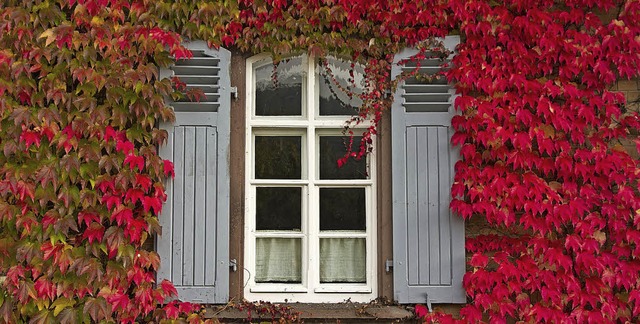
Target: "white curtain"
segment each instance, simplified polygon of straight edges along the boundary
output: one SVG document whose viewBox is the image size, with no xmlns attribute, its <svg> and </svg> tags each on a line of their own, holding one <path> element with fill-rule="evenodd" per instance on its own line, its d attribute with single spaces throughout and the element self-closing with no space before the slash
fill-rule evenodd
<svg viewBox="0 0 640 324">
<path fill-rule="evenodd" d="M 301 243 L 301 239 L 295 238 L 256 238 L 256 271 L 255 282 L 301 282 L 302 276 Z"/>
<path fill-rule="evenodd" d="M 320 241 L 320 281 L 323 283 L 341 282 L 358 283 L 366 283 L 366 239 L 362 238 L 322 238 Z"/>
</svg>

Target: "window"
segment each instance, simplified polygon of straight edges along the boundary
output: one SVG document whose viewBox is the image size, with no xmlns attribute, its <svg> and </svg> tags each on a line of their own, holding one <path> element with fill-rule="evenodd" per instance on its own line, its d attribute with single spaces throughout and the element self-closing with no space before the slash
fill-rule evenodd
<svg viewBox="0 0 640 324">
<path fill-rule="evenodd" d="M 246 100 L 232 100 L 231 52 L 225 49 L 211 50 L 204 41 L 186 44 L 194 53 L 193 59 L 177 61 L 171 69 L 160 69 L 161 77 L 177 76 L 190 88 L 202 88 L 207 99 L 199 102 L 180 101 L 167 103 L 175 108 L 175 122 L 161 125 L 168 133 L 168 143 L 160 148 L 161 157 L 174 161 L 175 178 L 167 180 L 167 199 L 159 219 L 163 230 L 154 243 L 162 261 L 156 280 L 170 279 L 175 283 L 180 300 L 209 303 L 226 303 L 237 291 L 229 286 L 245 285 L 243 297 L 253 300 L 312 302 L 368 301 L 379 296 L 391 296 L 401 303 L 464 303 L 466 298 L 462 284 L 465 265 L 463 220 L 449 211 L 451 181 L 458 152 L 450 143 L 455 90 L 443 80 L 411 79 L 399 84 L 394 97 L 389 131 L 366 161 L 351 161 L 342 168 L 336 168 L 336 161 L 344 152 L 349 139 L 341 135 L 344 124 L 360 105 L 357 98 L 350 98 L 342 88 L 348 88 L 356 92 L 363 87 L 363 69 L 336 59 L 320 63 L 302 56 L 284 61 L 275 69 L 267 56 L 253 57 L 246 62 L 247 74 Z M 417 69 L 416 62 L 407 59 L 419 51 L 406 49 L 396 55 L 391 74 L 393 79 L 403 71 Z M 440 69 L 443 57 L 422 59 L 418 68 L 421 73 L 432 74 Z M 391 289 L 388 274 L 376 273 L 374 265 L 382 267 L 383 262 L 394 275 Z M 375 158 L 385 162 L 382 177 L 376 180 Z M 451 51 L 458 42 L 459 37 L 447 37 L 443 43 Z M 230 145 L 231 133 L 245 139 L 245 145 Z M 241 194 L 229 189 L 244 184 L 245 191 Z M 241 247 L 245 254 L 242 262 L 235 253 Z M 244 203 L 245 209 L 240 215 L 234 211 Z M 238 231 L 244 231 L 244 241 L 238 241 Z M 352 146 L 357 147 L 361 138 L 355 137 Z M 235 69 L 238 77 L 245 74 L 241 69 Z"/>
<path fill-rule="evenodd" d="M 342 134 L 346 120 L 356 112 L 361 103 L 356 96 L 349 96 L 344 88 L 357 93 L 364 86 L 363 69 L 346 62 L 331 58 L 322 64 L 305 56 L 290 58 L 275 66 L 268 57 L 258 56 L 248 60 L 247 103 L 246 164 L 245 257 L 246 277 L 245 298 L 252 300 L 312 302 L 339 302 L 349 297 L 354 301 L 368 301 L 376 297 L 375 248 L 375 165 L 372 157 L 358 161 L 351 160 L 341 168 L 336 167 L 338 158 L 343 156 L 349 144 L 357 151 L 361 137 L 350 138 Z"/>
</svg>

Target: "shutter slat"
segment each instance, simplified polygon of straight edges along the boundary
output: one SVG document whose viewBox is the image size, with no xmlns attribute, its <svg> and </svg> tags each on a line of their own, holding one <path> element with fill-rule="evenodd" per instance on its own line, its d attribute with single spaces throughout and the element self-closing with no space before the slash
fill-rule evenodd
<svg viewBox="0 0 640 324">
<path fill-rule="evenodd" d="M 155 245 L 157 251 L 163 251 L 160 257 L 164 256 L 162 266 L 159 267 L 157 273 L 158 278 L 164 278 L 169 280 L 173 280 L 172 276 L 173 262 L 172 247 L 173 227 L 174 225 L 173 218 L 161 219 L 162 228 L 161 230 L 160 237 L 165 239 L 156 240 Z M 161 212 L 165 215 L 175 215 L 174 205 L 175 181 L 169 181 L 165 183 L 165 189 L 167 194 L 167 198 Z M 175 133 L 172 126 L 168 131 L 168 136 L 166 145 L 160 147 L 159 152 L 160 156 L 165 157 L 169 157 L 172 161 L 175 160 L 174 150 L 175 144 Z"/>
<path fill-rule="evenodd" d="M 449 210 L 454 164 L 458 157 L 458 149 L 451 146 L 451 119 L 455 113 L 453 107 L 454 91 L 442 75 L 430 80 L 424 77 L 412 77 L 399 84 L 392 107 L 392 173 L 393 219 L 394 279 L 394 297 L 401 303 L 466 303 L 462 280 L 465 269 L 464 234 L 464 221 Z M 396 56 L 396 63 L 392 69 L 392 77 L 416 70 L 420 73 L 434 75 L 447 68 L 448 61 L 437 58 L 424 60 L 418 63 L 407 59 L 419 51 L 406 50 Z M 406 62 L 407 66 L 399 66 L 397 62 Z M 451 45 L 451 39 L 445 39 L 445 43 Z"/>
<path fill-rule="evenodd" d="M 181 66 L 218 66 L 220 60 L 216 58 L 208 57 L 194 57 L 190 59 L 177 60 L 176 65 Z"/>
<path fill-rule="evenodd" d="M 220 97 L 218 93 L 204 93 L 204 98 L 202 98 L 201 102 L 207 103 L 210 102 L 216 102 L 218 101 Z M 186 98 L 183 99 L 179 100 L 178 103 L 183 102 L 192 102 Z M 197 103 L 199 102 L 195 102 L 193 103 Z"/>
<path fill-rule="evenodd" d="M 195 87 L 201 88 L 207 86 L 214 86 L 218 84 L 219 80 L 218 76 L 209 76 L 201 75 L 197 76 L 187 75 L 179 75 L 175 74 L 180 80 L 188 85 Z"/>
<path fill-rule="evenodd" d="M 421 102 L 408 102 L 404 104 L 406 112 L 447 112 L 452 104 L 449 103 L 441 103 L 433 102 L 435 103 Z"/>
<path fill-rule="evenodd" d="M 185 159 L 185 151 L 184 147 L 185 141 L 185 132 L 183 127 L 176 127 L 175 132 L 174 153 L 172 157 L 174 164 L 174 171 L 176 176 L 173 182 L 173 190 L 172 195 L 174 198 L 174 213 L 167 216 L 172 218 L 165 221 L 168 222 L 173 221 L 172 235 L 169 238 L 172 245 L 172 273 L 171 278 L 175 286 L 181 286 L 183 282 L 183 241 L 182 243 L 184 228 L 183 230 L 184 216 L 184 189 L 185 169 L 184 165 Z M 157 251 L 161 253 L 166 251 Z"/>
<path fill-rule="evenodd" d="M 428 147 L 427 129 L 423 127 L 415 127 L 416 136 L 417 153 L 414 158 L 417 172 L 407 175 L 410 177 L 415 177 L 417 181 L 418 191 L 416 195 L 407 197 L 410 200 L 415 200 L 418 206 L 418 210 L 416 211 L 416 215 L 407 215 L 417 220 L 416 228 L 418 232 L 416 237 L 407 236 L 408 244 L 415 245 L 420 253 L 418 259 L 414 261 L 409 260 L 409 262 L 414 262 L 418 264 L 418 281 L 412 284 L 417 285 L 423 284 L 429 282 L 429 272 L 423 270 L 428 268 L 431 261 L 431 251 L 429 247 L 430 238 L 429 221 L 429 214 L 430 210 L 428 197 L 430 193 L 428 189 L 429 183 L 428 155 L 426 154 Z M 410 155 L 406 158 L 412 158 Z"/>
<path fill-rule="evenodd" d="M 195 152 L 196 152 L 195 163 L 195 196 L 194 194 L 195 206 L 194 237 L 194 285 L 199 286 L 204 285 L 205 277 L 205 261 L 208 257 L 205 250 L 206 224 L 206 207 L 207 193 L 205 188 L 206 182 L 206 171 L 207 167 L 206 160 L 207 149 L 206 145 L 207 139 L 207 127 L 196 127 Z"/>
<path fill-rule="evenodd" d="M 417 130 L 414 128 L 407 130 L 406 137 L 407 137 L 406 152 L 407 155 L 406 166 L 407 197 L 418 197 L 420 189 L 418 179 L 416 176 L 419 170 L 417 161 L 416 160 L 419 155 L 418 138 Z M 411 239 L 407 239 L 408 255 L 407 259 L 409 260 L 407 264 L 408 270 L 408 283 L 411 285 L 417 284 L 419 280 L 420 269 L 418 260 L 420 259 L 420 248 L 417 241 L 411 242 Z M 418 220 L 419 210 L 418 201 L 415 199 L 407 199 L 407 233 L 405 237 L 410 237 L 417 240 L 419 237 L 419 218 Z"/>
<path fill-rule="evenodd" d="M 407 102 L 443 102 L 448 103 L 451 96 L 449 93 L 404 93 L 403 96 Z"/>
<path fill-rule="evenodd" d="M 448 93 L 452 88 L 447 84 L 404 84 L 403 87 L 405 94 L 408 93 Z"/>
<path fill-rule="evenodd" d="M 173 102 L 172 106 L 176 112 L 217 112 L 220 106 L 220 102 Z"/>
<path fill-rule="evenodd" d="M 217 168 L 218 159 L 217 154 L 218 150 L 217 145 L 217 136 L 214 128 L 207 128 L 207 143 L 206 166 L 207 164 L 205 187 L 207 198 L 205 201 L 205 207 L 208 215 L 212 214 L 216 209 L 218 198 L 217 190 L 218 179 L 217 174 L 218 166 Z M 205 237 L 205 253 L 207 253 L 207 266 L 205 272 L 205 285 L 210 286 L 215 284 L 216 278 L 216 260 L 218 260 L 216 245 L 217 240 L 219 235 L 217 231 L 207 230 L 207 234 Z M 215 217 L 207 217 L 205 228 L 209 229 L 218 227 L 218 221 L 221 214 L 224 215 L 224 213 L 215 213 Z M 224 217 L 220 220 L 224 222 Z"/>
<path fill-rule="evenodd" d="M 428 208 L 427 219 L 429 238 L 429 247 L 430 261 L 428 266 L 429 272 L 428 281 L 423 282 L 424 284 L 435 285 L 441 285 L 440 271 L 441 255 L 449 252 L 442 250 L 440 234 L 440 224 L 439 220 L 441 211 L 439 207 L 440 186 L 440 182 L 448 182 L 446 177 L 445 179 L 439 179 L 439 169 L 448 169 L 449 165 L 439 165 L 438 160 L 439 151 L 438 148 L 438 132 L 441 127 L 429 127 L 425 129 L 426 131 L 426 138 L 427 146 L 425 151 L 427 159 L 427 164 L 426 168 L 428 171 L 427 188 Z"/>
<path fill-rule="evenodd" d="M 214 76 L 218 76 L 220 69 L 218 66 L 185 66 L 175 65 L 170 68 L 172 69 L 176 75 L 199 75 L 204 74 Z"/>
<path fill-rule="evenodd" d="M 451 199 L 450 191 L 451 183 L 444 181 L 439 181 L 439 186 L 438 190 L 439 196 L 439 221 L 440 251 L 452 251 L 451 246 L 451 241 L 445 238 L 452 236 L 450 232 L 451 227 L 449 213 L 449 203 Z M 438 156 L 438 165 L 443 166 L 449 166 L 454 164 L 451 160 L 451 154 L 445 154 L 450 148 L 449 140 L 450 131 L 445 127 L 438 127 L 438 138 L 437 142 L 439 155 Z M 451 253 L 442 253 L 439 260 L 440 272 L 440 284 L 445 285 L 452 285 L 452 257 Z M 442 167 L 437 170 L 439 179 L 452 179 L 453 175 L 452 168 Z"/>
<path fill-rule="evenodd" d="M 186 87 L 187 90 L 191 89 L 198 88 L 202 89 L 204 94 L 208 93 L 213 94 L 219 93 L 219 89 L 220 89 L 219 85 L 215 85 L 197 84 L 187 84 Z"/>
<path fill-rule="evenodd" d="M 404 81 L 408 85 L 438 85 L 449 87 L 447 80 L 443 77 L 441 77 L 433 78 L 432 80 L 420 79 L 417 77 L 411 77 Z"/>
<path fill-rule="evenodd" d="M 433 76 L 438 74 L 444 70 L 440 67 L 435 66 L 437 67 L 423 67 L 417 68 L 403 69 L 403 72 L 411 73 L 415 72 L 418 74 Z"/>
<path fill-rule="evenodd" d="M 184 144 L 185 148 L 184 157 L 184 213 L 183 217 L 184 221 L 184 229 L 182 234 L 183 262 L 183 285 L 188 286 L 194 285 L 193 278 L 194 274 L 193 270 L 194 262 L 194 232 L 195 226 L 194 221 L 196 213 L 195 206 L 198 202 L 194 200 L 195 194 L 195 189 L 196 179 L 195 175 L 196 163 L 195 159 L 196 147 L 195 149 L 196 136 L 194 127 L 185 127 Z"/>
</svg>

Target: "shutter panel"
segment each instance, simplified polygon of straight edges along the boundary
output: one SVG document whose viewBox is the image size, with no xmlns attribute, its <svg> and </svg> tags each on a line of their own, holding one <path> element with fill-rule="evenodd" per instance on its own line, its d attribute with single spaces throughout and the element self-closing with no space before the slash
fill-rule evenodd
<svg viewBox="0 0 640 324">
<path fill-rule="evenodd" d="M 175 75 L 190 88 L 201 88 L 206 95 L 197 102 L 191 102 L 186 99 L 168 104 L 174 108 L 176 119 L 174 123 L 161 125 L 169 132 L 168 143 L 160 148 L 160 157 L 174 161 L 175 178 L 167 182 L 167 199 L 160 216 L 162 234 L 157 236 L 156 247 L 162 261 L 157 276 L 158 282 L 167 279 L 173 282 L 178 292 L 178 300 L 203 303 L 224 303 L 228 302 L 229 278 L 228 258 L 229 208 L 229 176 L 227 156 L 230 134 L 230 78 L 229 74 L 230 52 L 224 49 L 212 50 L 201 42 L 186 44 L 194 54 L 193 58 L 177 61 L 171 69 L 161 71 L 164 77 Z"/>
<path fill-rule="evenodd" d="M 413 77 L 398 86 L 392 109 L 392 157 L 394 284 L 395 299 L 401 303 L 465 303 L 466 299 L 462 284 L 462 278 L 465 271 L 464 220 L 450 211 L 451 191 L 455 163 L 458 159 L 457 149 L 451 146 L 450 141 L 453 131 L 450 124 L 454 111 L 453 105 L 454 89 L 445 81 L 430 81 Z M 391 77 L 397 77 L 403 70 L 410 71 L 416 68 L 416 62 L 409 62 L 403 67 L 397 63 L 417 53 L 415 49 L 407 49 L 396 56 Z M 439 70 L 442 62 L 438 59 L 426 59 L 420 62 L 420 73 L 434 74 Z M 453 49 L 459 41 L 459 37 L 447 37 L 444 42 L 448 49 Z"/>
</svg>

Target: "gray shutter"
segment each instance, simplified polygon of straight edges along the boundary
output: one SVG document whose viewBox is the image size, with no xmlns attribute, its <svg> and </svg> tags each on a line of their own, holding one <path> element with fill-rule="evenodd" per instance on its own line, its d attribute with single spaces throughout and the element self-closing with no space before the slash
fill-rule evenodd
<svg viewBox="0 0 640 324">
<path fill-rule="evenodd" d="M 157 236 L 156 248 L 161 258 L 161 263 L 157 276 L 158 282 L 167 279 L 173 282 L 178 292 L 178 300 L 205 303 L 226 303 L 228 299 L 229 281 L 228 253 L 229 213 L 229 174 L 227 158 L 230 134 L 230 78 L 229 74 L 230 52 L 224 49 L 211 50 L 202 42 L 186 44 L 194 54 L 192 59 L 178 61 L 170 70 L 162 70 L 161 77 L 176 75 L 190 88 L 202 88 L 206 97 L 197 102 L 182 101 L 170 103 L 175 113 L 175 123 L 160 126 L 169 132 L 168 144 L 160 148 L 160 157 L 174 161 L 175 178 L 167 183 L 167 199 L 160 217 L 162 234 Z"/>
<path fill-rule="evenodd" d="M 465 271 L 464 228 L 463 219 L 450 211 L 451 187 L 454 174 L 454 165 L 458 158 L 458 151 L 449 143 L 452 135 L 451 118 L 455 112 L 453 106 L 454 90 L 445 80 L 428 82 L 420 78 L 410 78 L 398 86 L 392 109 L 392 166 L 394 281 L 394 298 L 401 303 L 465 303 L 466 299 L 462 284 L 462 278 Z M 396 56 L 391 77 L 396 77 L 404 70 L 414 70 L 417 64 L 411 61 L 402 67 L 396 63 L 417 53 L 415 49 L 406 49 Z M 433 74 L 441 68 L 442 61 L 435 59 L 426 59 L 420 62 L 420 72 Z M 452 50 L 459 41 L 459 37 L 446 37 L 445 45 Z"/>
</svg>

